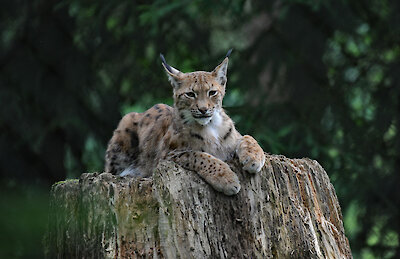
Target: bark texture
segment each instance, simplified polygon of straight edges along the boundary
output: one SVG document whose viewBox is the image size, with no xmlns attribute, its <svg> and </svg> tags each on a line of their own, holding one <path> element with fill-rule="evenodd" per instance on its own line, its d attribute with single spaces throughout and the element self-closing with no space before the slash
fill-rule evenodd
<svg viewBox="0 0 400 259">
<path fill-rule="evenodd" d="M 260 174 L 250 175 L 237 169 L 242 188 L 238 195 L 229 197 L 215 191 L 193 172 L 183 170 L 172 162 L 165 161 L 160 164 L 152 179 L 136 180 L 104 173 L 84 174 L 77 180 L 58 183 L 53 186 L 51 192 L 51 212 L 48 233 L 45 240 L 47 257 L 54 258 L 248 258 L 352 258 L 348 241 L 344 233 L 341 211 L 334 188 L 323 168 L 315 161 L 308 159 L 288 159 L 282 156 L 267 155 L 266 164 Z M 239 168 L 236 164 L 231 167 Z"/>
</svg>

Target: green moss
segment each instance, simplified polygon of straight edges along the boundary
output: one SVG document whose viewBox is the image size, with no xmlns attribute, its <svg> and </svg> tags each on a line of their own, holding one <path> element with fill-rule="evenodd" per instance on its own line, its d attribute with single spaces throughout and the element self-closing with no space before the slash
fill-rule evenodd
<svg viewBox="0 0 400 259">
<path fill-rule="evenodd" d="M 133 221 L 137 224 L 142 224 L 140 223 L 148 224 L 154 221 L 158 216 L 158 203 L 155 201 L 142 201 L 144 202 L 139 202 L 135 203 L 134 208 L 132 211 L 134 215 L 133 216 Z"/>
</svg>

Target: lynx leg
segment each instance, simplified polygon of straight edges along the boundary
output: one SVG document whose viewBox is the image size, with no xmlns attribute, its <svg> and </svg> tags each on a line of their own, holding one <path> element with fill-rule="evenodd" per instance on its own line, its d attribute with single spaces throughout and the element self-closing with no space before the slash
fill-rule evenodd
<svg viewBox="0 0 400 259">
<path fill-rule="evenodd" d="M 211 155 L 204 152 L 194 151 L 184 151 L 180 152 L 172 153 L 171 156 L 172 160 L 174 161 L 184 168 L 193 171 L 197 172 L 205 181 L 211 185 L 214 189 L 227 195 L 232 195 L 237 194 L 240 190 L 240 183 L 238 178 L 236 174 L 232 171 L 228 165 L 219 159 Z"/>
<path fill-rule="evenodd" d="M 242 165 L 244 170 L 250 173 L 255 173 L 259 172 L 262 168 L 265 162 L 265 155 L 262 149 L 254 138 L 248 135 L 243 136 L 238 145 L 236 152 L 239 158 L 239 160 Z"/>
</svg>

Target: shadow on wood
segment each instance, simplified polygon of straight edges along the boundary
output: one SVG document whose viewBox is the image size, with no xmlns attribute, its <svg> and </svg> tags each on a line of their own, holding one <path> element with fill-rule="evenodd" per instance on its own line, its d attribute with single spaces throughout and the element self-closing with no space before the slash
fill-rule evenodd
<svg viewBox="0 0 400 259">
<path fill-rule="evenodd" d="M 341 211 L 334 188 L 323 168 L 315 161 L 308 159 L 288 159 L 282 156 L 267 155 L 266 164 L 260 174 L 252 175 L 238 171 L 242 187 L 238 195 L 229 197 L 215 191 L 193 172 L 183 170 L 172 162 L 164 161 L 159 165 L 153 179 L 145 179 L 135 180 L 104 173 L 83 174 L 80 179 L 58 183 L 53 186 L 51 192 L 51 211 L 48 233 L 45 240 L 47 258 L 134 258 L 141 257 L 167 258 L 352 258 L 348 241 L 344 233 Z M 231 167 L 238 168 L 237 164 Z"/>
</svg>

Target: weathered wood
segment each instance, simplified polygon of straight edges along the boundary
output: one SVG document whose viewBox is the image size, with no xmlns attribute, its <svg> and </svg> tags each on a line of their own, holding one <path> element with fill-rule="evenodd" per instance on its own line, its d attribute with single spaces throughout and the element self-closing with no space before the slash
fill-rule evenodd
<svg viewBox="0 0 400 259">
<path fill-rule="evenodd" d="M 315 161 L 308 159 L 288 159 L 282 156 L 267 155 L 267 162 L 261 173 L 254 175 L 239 172 L 242 188 L 238 195 L 229 197 L 215 191 L 193 172 L 186 171 L 171 162 L 165 161 L 159 165 L 153 179 L 134 180 L 130 178 L 104 174 L 83 174 L 78 181 L 68 181 L 55 184 L 51 191 L 51 211 L 48 235 L 46 239 L 46 257 L 71 258 L 134 258 L 138 257 L 169 258 L 352 258 L 348 241 L 344 233 L 341 210 L 335 192 L 324 169 Z"/>
</svg>

